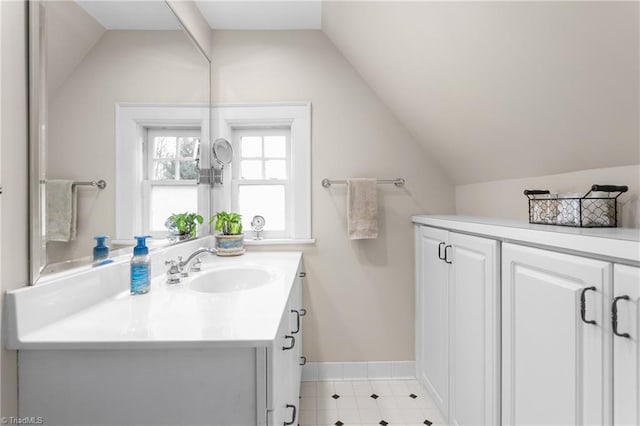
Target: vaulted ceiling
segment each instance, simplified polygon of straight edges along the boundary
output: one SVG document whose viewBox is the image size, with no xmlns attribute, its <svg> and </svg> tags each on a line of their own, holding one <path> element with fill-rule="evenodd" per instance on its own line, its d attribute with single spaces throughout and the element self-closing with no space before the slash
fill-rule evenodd
<svg viewBox="0 0 640 426">
<path fill-rule="evenodd" d="M 342 2 L 324 1 L 323 6 L 323 31 L 431 155 L 439 161 L 455 184 L 552 174 L 570 171 L 640 163 L 639 106 L 640 89 L 638 2 Z"/>
</svg>

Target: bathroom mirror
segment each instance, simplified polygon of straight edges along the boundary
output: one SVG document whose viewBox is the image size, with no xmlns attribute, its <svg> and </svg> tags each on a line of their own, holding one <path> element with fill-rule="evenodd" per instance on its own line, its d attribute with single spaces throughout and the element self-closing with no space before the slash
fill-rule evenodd
<svg viewBox="0 0 640 426">
<path fill-rule="evenodd" d="M 40 1 L 29 1 L 30 93 L 30 277 L 31 285 L 52 273 L 90 263 L 94 236 L 110 235 L 112 250 L 122 248 L 123 253 L 129 253 L 133 233 L 146 232 L 165 223 L 162 215 L 191 211 L 208 214 L 208 193 L 197 185 L 197 152 L 209 152 L 210 92 L 210 61 L 164 0 L 132 1 L 96 1 L 92 0 Z M 135 108 L 146 111 L 144 117 L 131 119 L 135 130 L 122 137 L 124 115 Z M 50 203 L 47 209 L 47 193 L 61 199 L 75 201 L 54 209 Z M 127 232 L 119 231 L 116 217 L 127 217 Z M 63 233 L 52 238 L 53 225 L 62 224 Z M 197 111 L 197 118 L 189 118 L 184 113 L 187 109 Z M 121 202 L 121 191 L 128 191 L 128 202 Z M 123 184 L 123 168 L 131 184 Z M 201 159 L 201 166 L 206 167 L 210 159 Z M 105 181 L 103 189 L 92 182 Z"/>
</svg>

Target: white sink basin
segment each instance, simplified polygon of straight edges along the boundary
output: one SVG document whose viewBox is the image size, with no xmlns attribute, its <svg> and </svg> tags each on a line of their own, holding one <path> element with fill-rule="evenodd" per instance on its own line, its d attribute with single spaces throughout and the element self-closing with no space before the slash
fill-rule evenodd
<svg viewBox="0 0 640 426">
<path fill-rule="evenodd" d="M 194 291 L 208 293 L 224 293 L 235 292 L 254 289 L 270 284 L 273 280 L 275 276 L 273 272 L 263 267 L 257 266 L 239 266 L 216 269 L 204 272 L 200 275 L 197 275 L 187 286 Z"/>
</svg>

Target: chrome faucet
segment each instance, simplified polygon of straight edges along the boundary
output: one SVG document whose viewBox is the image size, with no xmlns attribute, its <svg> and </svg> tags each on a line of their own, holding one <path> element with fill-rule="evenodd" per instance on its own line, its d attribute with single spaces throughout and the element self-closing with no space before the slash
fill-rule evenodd
<svg viewBox="0 0 640 426">
<path fill-rule="evenodd" d="M 194 252 L 183 262 L 179 257 L 178 267 L 183 277 L 188 277 L 192 263 L 196 261 L 202 255 L 207 254 L 216 255 L 218 250 L 211 248 L 200 248 Z"/>
</svg>

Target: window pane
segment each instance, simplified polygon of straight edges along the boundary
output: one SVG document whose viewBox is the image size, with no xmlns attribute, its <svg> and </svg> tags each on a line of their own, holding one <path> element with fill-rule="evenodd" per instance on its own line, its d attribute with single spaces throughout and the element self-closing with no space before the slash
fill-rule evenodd
<svg viewBox="0 0 640 426">
<path fill-rule="evenodd" d="M 287 179 L 286 160 L 265 160 L 265 179 Z"/>
<path fill-rule="evenodd" d="M 241 137 L 241 157 L 262 157 L 262 137 Z"/>
<path fill-rule="evenodd" d="M 175 179 L 175 161 L 154 161 L 153 166 L 152 180 L 170 180 Z"/>
<path fill-rule="evenodd" d="M 197 161 L 180 161 L 180 179 L 197 179 Z"/>
<path fill-rule="evenodd" d="M 197 190 L 196 185 L 192 186 L 152 186 L 150 193 L 150 230 L 155 231 L 166 230 L 164 223 L 169 216 L 174 213 L 182 213 L 188 211 L 197 212 Z"/>
<path fill-rule="evenodd" d="M 281 231 L 285 230 L 285 187 L 282 185 L 240 185 L 238 192 L 238 200 L 239 212 L 242 216 L 243 228 L 247 231 L 251 230 L 250 222 L 255 215 L 262 215 L 265 219 L 265 225 L 264 230 L 268 230 Z"/>
<path fill-rule="evenodd" d="M 176 137 L 154 137 L 154 158 L 175 158 L 176 154 Z"/>
<path fill-rule="evenodd" d="M 266 136 L 264 139 L 264 143 L 265 157 L 278 158 L 286 158 L 286 136 Z"/>
<path fill-rule="evenodd" d="M 241 160 L 241 179 L 263 179 L 262 166 L 262 160 Z"/>
<path fill-rule="evenodd" d="M 181 137 L 178 139 L 179 145 L 179 153 L 180 157 L 187 159 L 195 159 L 197 154 L 197 147 L 199 143 L 199 138 L 195 137 Z"/>
</svg>

